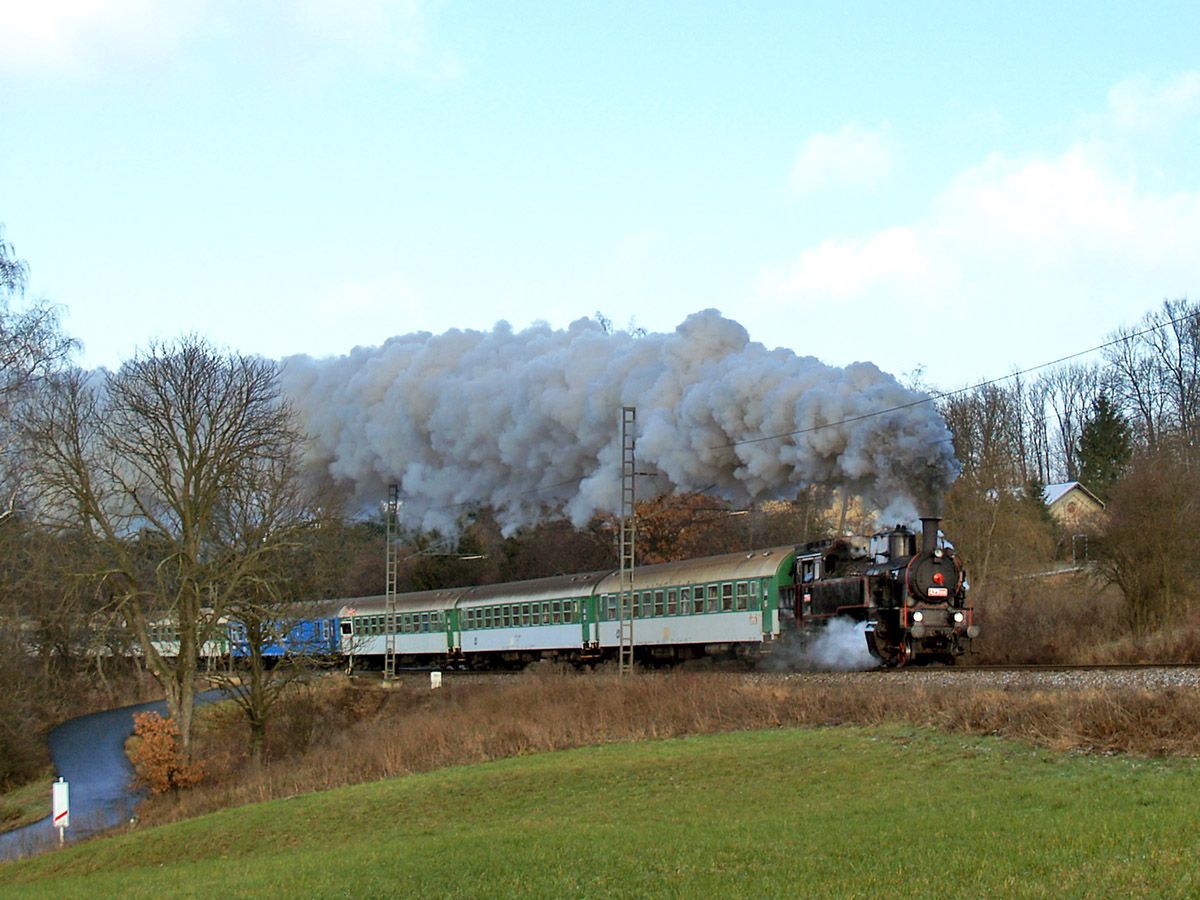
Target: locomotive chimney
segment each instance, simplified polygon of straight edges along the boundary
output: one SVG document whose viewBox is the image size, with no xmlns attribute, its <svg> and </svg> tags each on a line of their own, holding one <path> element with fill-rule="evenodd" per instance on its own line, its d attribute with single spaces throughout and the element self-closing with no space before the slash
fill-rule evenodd
<svg viewBox="0 0 1200 900">
<path fill-rule="evenodd" d="M 941 519 L 940 517 L 921 517 L 922 529 L 922 553 L 931 553 L 936 549 L 939 526 Z"/>
</svg>

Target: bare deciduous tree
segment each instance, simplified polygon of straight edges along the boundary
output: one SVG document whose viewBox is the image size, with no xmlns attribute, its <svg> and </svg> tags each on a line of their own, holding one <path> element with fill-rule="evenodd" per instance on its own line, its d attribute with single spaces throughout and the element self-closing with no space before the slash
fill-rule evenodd
<svg viewBox="0 0 1200 900">
<path fill-rule="evenodd" d="M 1053 473 L 1058 479 L 1069 481 L 1077 480 L 1079 471 L 1078 448 L 1079 437 L 1095 398 L 1101 389 L 1101 379 L 1097 366 L 1072 364 L 1051 370 L 1043 379 L 1046 386 L 1046 400 L 1055 424 L 1054 443 L 1062 465 L 1061 469 Z"/>
<path fill-rule="evenodd" d="M 13 247 L 2 238 L 2 228 L 0 228 L 0 294 L 17 293 L 23 291 L 27 276 L 27 265 L 13 255 Z"/>
<path fill-rule="evenodd" d="M 330 604 L 298 599 L 319 596 L 341 551 L 329 534 L 340 523 L 335 500 L 315 494 L 299 470 L 299 453 L 259 459 L 249 470 L 239 489 L 232 492 L 220 515 L 226 544 L 246 557 L 268 542 L 277 548 L 276 553 L 258 556 L 258 564 L 247 572 L 242 591 L 231 597 L 225 607 L 238 664 L 237 670 L 211 672 L 210 680 L 223 687 L 243 713 L 249 727 L 251 757 L 256 766 L 262 762 L 267 728 L 280 698 L 293 683 L 332 661 L 326 653 L 333 635 L 326 631 Z"/>
<path fill-rule="evenodd" d="M 21 405 L 28 400 L 35 385 L 63 365 L 76 343 L 63 335 L 59 326 L 58 309 L 45 302 L 26 303 L 17 310 L 11 302 L 22 297 L 26 283 L 28 268 L 25 262 L 14 257 L 11 245 L 4 241 L 0 231 L 0 494 L 0 519 L 15 512 L 21 485 L 18 475 L 21 467 L 15 459 L 11 424 Z"/>
<path fill-rule="evenodd" d="M 1164 301 L 1162 308 L 1147 313 L 1136 328 L 1122 328 L 1115 333 L 1116 343 L 1105 350 L 1105 358 L 1115 377 L 1108 392 L 1119 403 L 1133 426 L 1136 439 L 1150 451 L 1156 452 L 1166 444 L 1174 444 L 1195 450 L 1200 446 L 1200 304 L 1179 299 Z"/>
<path fill-rule="evenodd" d="M 301 437 L 279 392 L 275 364 L 260 359 L 219 353 L 204 340 L 190 336 L 174 344 L 153 346 L 101 380 L 76 371 L 56 380 L 38 408 L 25 417 L 25 433 L 36 453 L 31 473 L 38 485 L 38 513 L 52 526 L 79 531 L 94 542 L 98 563 L 91 573 L 128 624 L 145 655 L 147 667 L 163 686 L 171 715 L 176 719 L 185 747 L 190 748 L 198 657 L 204 644 L 218 635 L 232 604 L 270 578 L 274 558 L 288 547 L 292 535 L 264 516 L 252 538 L 242 526 L 248 500 L 266 478 L 292 475 L 294 468 L 283 465 L 296 454 Z M 151 627 L 166 622 L 178 632 L 178 656 L 158 652 L 151 638 Z"/>
</svg>

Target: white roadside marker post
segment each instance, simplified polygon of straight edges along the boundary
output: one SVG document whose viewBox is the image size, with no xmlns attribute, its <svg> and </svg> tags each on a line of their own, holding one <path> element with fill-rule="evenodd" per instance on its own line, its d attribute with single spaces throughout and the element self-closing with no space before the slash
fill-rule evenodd
<svg viewBox="0 0 1200 900">
<path fill-rule="evenodd" d="M 65 830 L 69 825 L 69 784 L 61 777 L 52 786 L 52 822 L 54 827 L 58 828 L 61 847 L 65 842 Z"/>
</svg>

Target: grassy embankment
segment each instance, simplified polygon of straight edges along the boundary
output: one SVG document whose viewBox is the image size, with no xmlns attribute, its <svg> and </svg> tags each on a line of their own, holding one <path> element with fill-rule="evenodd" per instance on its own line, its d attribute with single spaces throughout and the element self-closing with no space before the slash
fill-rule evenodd
<svg viewBox="0 0 1200 900">
<path fill-rule="evenodd" d="M 40 820 L 51 814 L 51 795 L 50 784 L 54 781 L 53 770 L 47 768 L 42 777 L 13 790 L 0 794 L 0 832 L 9 831 Z"/>
<path fill-rule="evenodd" d="M 245 722 L 236 710 L 224 717 L 218 708 L 197 738 L 198 752 L 210 776 L 203 784 L 174 798 L 156 798 L 140 808 L 143 823 L 180 819 L 238 805 L 447 767 L 588 745 L 784 727 L 894 725 L 937 729 L 956 734 L 1021 738 L 1052 750 L 1163 756 L 1200 756 L 1200 693 L 1183 687 L 1154 690 L 1106 683 L 1072 689 L 1019 689 L 973 679 L 912 679 L 901 673 L 867 673 L 856 676 L 798 676 L 787 679 L 732 674 L 675 672 L 628 678 L 606 675 L 557 674 L 553 671 L 493 680 L 453 681 L 438 692 L 409 679 L 391 690 L 359 689 L 334 676 L 290 693 L 268 733 L 269 765 L 259 772 L 245 763 Z"/>
<path fill-rule="evenodd" d="M 220 896 L 237 895 L 350 896 L 790 895 L 1195 895 L 1200 888 L 1195 797 L 1200 789 L 1200 767 L 1195 762 L 1062 755 L 1017 742 L 889 726 L 875 729 L 786 729 L 603 746 L 503 760 L 249 806 L 72 848 L 0 868 L 0 888 L 20 896 Z"/>
</svg>

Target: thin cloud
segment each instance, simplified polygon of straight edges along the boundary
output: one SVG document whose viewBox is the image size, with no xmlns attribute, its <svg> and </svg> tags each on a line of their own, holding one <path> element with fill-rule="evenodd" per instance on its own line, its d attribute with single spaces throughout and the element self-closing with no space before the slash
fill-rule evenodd
<svg viewBox="0 0 1200 900">
<path fill-rule="evenodd" d="M 430 4 L 421 0 L 362 0 L 351 4 L 328 0 L 304 0 L 262 8 L 234 0 L 41 0 L 7 6 L 0 21 L 0 73 L 84 76 L 97 72 L 161 65 L 179 53 L 183 44 L 204 31 L 241 47 L 241 53 L 262 52 L 258 34 L 269 34 L 275 53 L 286 55 L 288 43 L 297 58 L 352 55 L 354 60 L 380 66 L 399 66 L 412 74 L 437 78 L 453 77 L 461 69 L 456 58 L 437 47 L 431 37 Z"/>
<path fill-rule="evenodd" d="M 127 65 L 167 57 L 201 17 L 207 4 L 202 0 L 176 0 L 166 3 L 149 0 L 38 0 L 34 2 L 6 4 L 0 26 L 0 71 L 51 71 L 83 73 L 100 66 Z"/>
<path fill-rule="evenodd" d="M 803 195 L 831 188 L 867 188 L 876 186 L 887 179 L 891 171 L 891 154 L 881 133 L 852 125 L 847 125 L 833 132 L 815 134 L 805 141 L 789 174 L 788 185 L 793 192 Z"/>
<path fill-rule="evenodd" d="M 1108 105 L 1113 120 L 1119 128 L 1132 131 L 1141 131 L 1170 126 L 1183 119 L 1188 119 L 1200 113 L 1200 71 L 1187 71 L 1179 74 L 1167 80 L 1156 82 L 1145 76 L 1137 76 L 1115 85 L 1109 92 Z"/>
<path fill-rule="evenodd" d="M 800 250 L 793 263 L 765 271 L 758 286 L 756 308 L 765 317 L 784 311 L 802 318 L 811 334 L 844 334 L 849 322 L 885 323 L 887 339 L 864 346 L 850 341 L 844 349 L 856 359 L 863 355 L 896 372 L 927 364 L 934 382 L 951 383 L 984 374 L 978 363 L 979 348 L 986 344 L 1013 364 L 1029 364 L 1054 357 L 1066 341 L 1071 346 L 1097 342 L 1119 324 L 1133 321 L 1164 297 L 1195 296 L 1200 290 L 1200 192 L 1150 190 L 1109 161 L 1101 145 L 1076 145 L 1055 156 L 1015 159 L 995 155 L 957 175 L 931 200 L 921 218 L 861 235 L 837 238 Z M 1004 349 L 989 345 L 1006 334 Z"/>
<path fill-rule="evenodd" d="M 340 0 L 298 0 L 296 4 L 285 7 L 284 16 L 309 39 L 330 49 L 337 47 L 353 50 L 357 57 L 376 65 L 400 65 L 415 74 L 432 78 L 450 78 L 458 75 L 461 67 L 457 58 L 436 45 L 432 35 L 432 11 L 437 4 L 424 0 L 359 0 L 351 4 Z"/>
<path fill-rule="evenodd" d="M 786 270 L 770 273 L 766 282 L 781 294 L 822 293 L 848 298 L 859 297 L 883 285 L 914 291 L 955 291 L 977 271 L 998 266 L 1009 273 L 1048 270 L 1077 272 L 1081 286 L 1092 277 L 1083 262 L 1107 257 L 1106 269 L 1116 263 L 1138 269 L 1165 265 L 1200 276 L 1200 194 L 1184 192 L 1165 194 L 1140 191 L 1136 182 L 1113 171 L 1096 148 L 1077 146 L 1055 157 L 1012 160 L 996 155 L 958 175 L 930 202 L 926 216 L 916 221 L 859 237 L 832 240 L 801 252 L 797 262 Z"/>
<path fill-rule="evenodd" d="M 895 227 L 861 238 L 829 240 L 803 252 L 798 262 L 790 272 L 770 277 L 776 291 L 787 294 L 845 299 L 857 297 L 886 284 L 902 281 L 911 284 L 928 284 L 933 276 L 934 265 L 923 245 L 925 241 L 920 229 L 909 227 Z"/>
<path fill-rule="evenodd" d="M 416 292 L 407 279 L 399 275 L 388 278 L 371 280 L 351 279 L 338 285 L 325 296 L 314 303 L 311 309 L 311 316 L 314 321 L 328 327 L 333 327 L 344 321 L 346 317 L 378 317 L 384 319 L 391 317 L 402 317 L 420 309 L 421 304 Z"/>
</svg>

